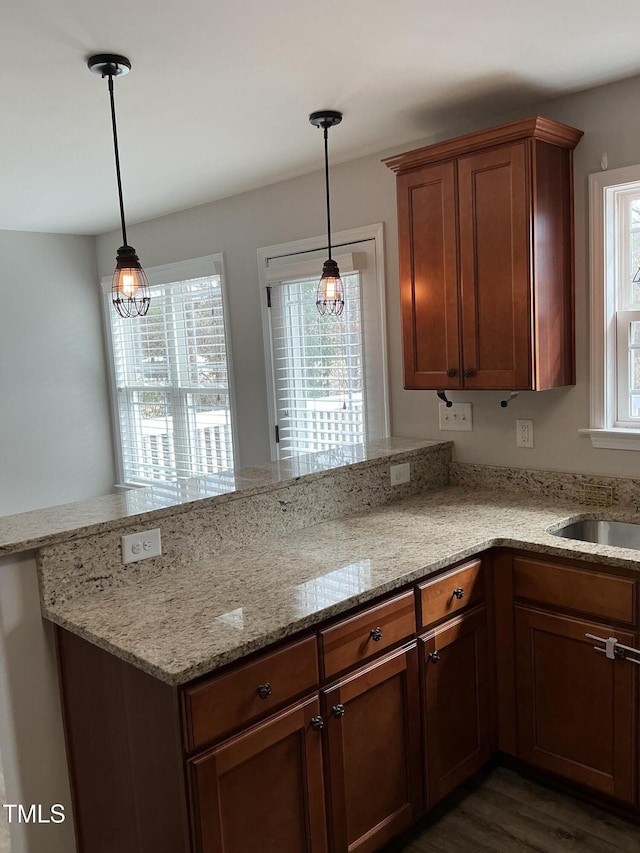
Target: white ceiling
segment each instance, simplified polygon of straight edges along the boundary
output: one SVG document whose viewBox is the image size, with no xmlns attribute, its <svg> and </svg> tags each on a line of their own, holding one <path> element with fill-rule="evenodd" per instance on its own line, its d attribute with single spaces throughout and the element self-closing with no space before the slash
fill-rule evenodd
<svg viewBox="0 0 640 853">
<path fill-rule="evenodd" d="M 93 234 L 109 230 L 118 224 L 107 84 L 86 69 L 85 58 L 95 52 L 120 52 L 132 59 L 133 72 L 115 82 L 127 220 L 132 223 L 316 170 L 322 167 L 321 134 L 306 121 L 310 111 L 327 107 L 344 111 L 344 122 L 330 134 L 331 161 L 335 163 L 439 133 L 442 129 L 552 96 L 640 73 L 640 2 L 621 0 L 594 3 L 583 0 L 441 0 L 124 0 L 4 0 L 0 33 L 0 87 L 2 118 L 0 157 L 0 228 Z"/>
</svg>

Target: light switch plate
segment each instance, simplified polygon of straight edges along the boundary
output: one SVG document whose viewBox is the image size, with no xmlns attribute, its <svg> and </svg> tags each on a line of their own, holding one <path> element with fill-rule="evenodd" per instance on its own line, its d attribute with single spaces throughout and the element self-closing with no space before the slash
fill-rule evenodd
<svg viewBox="0 0 640 853">
<path fill-rule="evenodd" d="M 473 431 L 472 412 L 472 403 L 455 403 L 448 407 L 443 403 L 439 403 L 439 426 L 440 430 L 463 431 Z"/>
</svg>

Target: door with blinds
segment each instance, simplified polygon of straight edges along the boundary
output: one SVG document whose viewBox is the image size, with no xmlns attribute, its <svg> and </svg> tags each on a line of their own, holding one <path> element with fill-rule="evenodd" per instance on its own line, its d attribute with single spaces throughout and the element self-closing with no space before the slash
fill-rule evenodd
<svg viewBox="0 0 640 853">
<path fill-rule="evenodd" d="M 386 435 L 386 374 L 380 324 L 381 314 L 377 284 L 375 240 L 340 247 L 337 259 L 345 289 L 345 306 L 341 316 L 321 316 L 316 309 L 316 293 L 322 262 L 322 253 L 296 254 L 274 259 L 270 264 L 266 296 L 269 338 L 268 369 L 272 387 L 275 455 L 279 460 L 326 450 L 342 445 L 360 444 Z"/>
</svg>

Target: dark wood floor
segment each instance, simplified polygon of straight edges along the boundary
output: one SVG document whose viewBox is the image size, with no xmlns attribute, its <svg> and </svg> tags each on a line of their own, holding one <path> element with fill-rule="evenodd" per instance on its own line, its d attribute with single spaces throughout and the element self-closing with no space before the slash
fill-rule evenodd
<svg viewBox="0 0 640 853">
<path fill-rule="evenodd" d="M 640 853 L 640 827 L 625 822 L 590 806 L 536 784 L 503 767 L 498 767 L 482 779 L 464 788 L 449 807 L 442 809 L 413 833 L 385 849 L 385 853 L 520 853 L 527 850 L 542 853 L 612 853 L 617 850 L 626 853 Z"/>
</svg>

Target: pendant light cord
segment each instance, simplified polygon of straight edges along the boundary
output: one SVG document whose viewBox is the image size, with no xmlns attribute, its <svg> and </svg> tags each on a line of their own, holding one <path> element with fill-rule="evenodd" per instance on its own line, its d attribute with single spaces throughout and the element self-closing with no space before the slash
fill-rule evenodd
<svg viewBox="0 0 640 853">
<path fill-rule="evenodd" d="M 113 75 L 108 74 L 108 84 L 110 100 L 114 147 L 115 160 L 119 202 L 123 243 L 124 246 L 128 245 L 127 241 L 124 208 L 119 155 L 117 132 L 113 80 Z"/>
<path fill-rule="evenodd" d="M 328 259 L 332 261 L 331 230 L 330 203 L 329 176 L 328 151 L 328 127 L 324 125 L 324 141 L 325 163 L 325 174 L 326 196 L 327 220 L 328 244 Z"/>
</svg>

